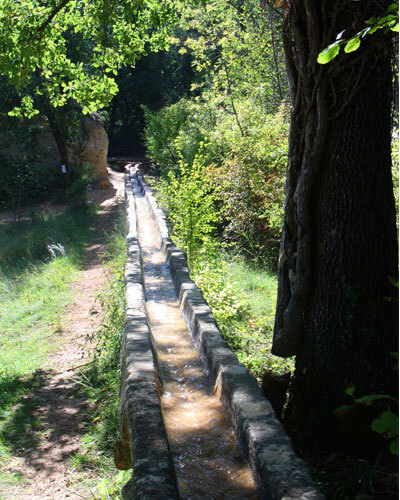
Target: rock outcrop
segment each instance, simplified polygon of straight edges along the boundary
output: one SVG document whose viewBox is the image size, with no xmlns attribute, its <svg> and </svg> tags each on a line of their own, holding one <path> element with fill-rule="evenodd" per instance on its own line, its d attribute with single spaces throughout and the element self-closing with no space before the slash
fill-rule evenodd
<svg viewBox="0 0 400 500">
<path fill-rule="evenodd" d="M 97 180 L 103 180 L 108 179 L 107 166 L 107 158 L 109 141 L 101 120 L 97 115 L 92 115 L 89 117 L 84 117 L 82 124 L 84 141 L 81 148 L 69 148 L 72 161 L 83 164 L 92 164 L 95 169 L 93 176 Z"/>
<path fill-rule="evenodd" d="M 76 133 L 77 140 L 67 147 L 70 162 L 83 165 L 90 164 L 94 167 L 93 179 L 97 181 L 108 180 L 107 165 L 107 158 L 109 141 L 100 116 L 96 114 L 91 115 L 82 117 L 80 128 Z M 35 141 L 39 151 L 40 161 L 51 169 L 59 171 L 61 166 L 60 157 L 56 143 L 52 134 L 46 125 L 44 120 L 35 135 Z M 5 156 L 17 161 L 22 161 L 28 152 L 14 139 L 0 133 L 0 152 Z"/>
</svg>

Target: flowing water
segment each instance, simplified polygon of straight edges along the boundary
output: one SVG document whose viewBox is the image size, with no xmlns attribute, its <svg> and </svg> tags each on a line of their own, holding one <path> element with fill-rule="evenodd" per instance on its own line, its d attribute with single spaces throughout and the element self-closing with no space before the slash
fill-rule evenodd
<svg viewBox="0 0 400 500">
<path fill-rule="evenodd" d="M 180 311 L 173 284 L 165 258 L 159 246 L 156 227 L 142 195 L 135 189 L 139 241 L 142 250 L 146 292 L 146 303 L 151 329 L 157 346 L 160 368 L 164 382 L 161 403 L 164 420 L 175 465 L 181 499 L 200 500 L 208 499 L 229 500 L 260 499 L 254 479 L 246 463 L 242 458 L 234 435 L 225 411 L 221 403 L 212 393 L 198 353 L 193 344 L 185 322 Z"/>
</svg>

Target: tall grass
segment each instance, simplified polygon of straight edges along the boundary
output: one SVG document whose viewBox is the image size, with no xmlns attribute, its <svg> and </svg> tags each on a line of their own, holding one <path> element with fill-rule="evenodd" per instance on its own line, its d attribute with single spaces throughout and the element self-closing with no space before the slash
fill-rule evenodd
<svg viewBox="0 0 400 500">
<path fill-rule="evenodd" d="M 64 248 L 67 254 L 68 260 L 74 265 L 80 266 L 84 251 L 83 244 L 88 242 L 94 229 L 93 223 L 95 210 L 86 206 L 71 206 L 61 215 L 35 215 L 30 219 L 5 225 L 0 225 L 0 279 L 11 278 L 29 268 L 34 264 L 42 264 L 49 261 L 52 255 L 48 248 L 52 245 L 60 245 L 59 249 Z M 60 250 L 55 252 L 61 254 Z"/>
</svg>

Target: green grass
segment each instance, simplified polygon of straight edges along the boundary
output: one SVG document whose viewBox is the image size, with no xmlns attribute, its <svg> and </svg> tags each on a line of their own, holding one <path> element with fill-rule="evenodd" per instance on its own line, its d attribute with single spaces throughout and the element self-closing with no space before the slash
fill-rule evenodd
<svg viewBox="0 0 400 500">
<path fill-rule="evenodd" d="M 49 245 L 60 245 L 64 249 L 71 264 L 78 266 L 82 265 L 82 257 L 84 253 L 84 243 L 88 242 L 94 229 L 95 210 L 91 208 L 84 206 L 70 206 L 65 213 L 58 215 L 46 215 L 36 214 L 30 219 L 5 225 L 0 223 L 0 278 L 3 282 L 7 277 L 12 279 L 27 270 L 34 264 L 48 262 L 51 257 Z M 56 249 L 55 254 L 61 255 L 61 251 Z"/>
<path fill-rule="evenodd" d="M 221 332 L 228 344 L 235 352 L 238 358 L 256 378 L 260 379 L 266 370 L 271 370 L 277 373 L 294 370 L 294 363 L 292 359 L 282 359 L 271 354 L 272 338 L 277 289 L 277 278 L 269 269 L 235 256 L 222 255 L 216 259 L 205 259 L 199 262 L 193 274 L 193 278 L 201 289 L 213 313 Z"/>
<path fill-rule="evenodd" d="M 76 269 L 70 262 L 67 257 L 62 257 L 40 265 L 34 265 L 20 275 L 15 275 L 14 280 L 6 279 L 0 280 L 0 299 L 1 303 L 0 324 L 0 342 L 1 346 L 0 355 L 0 377 L 13 377 L 27 374 L 42 366 L 48 352 L 58 346 L 62 329 L 60 323 L 60 316 L 70 299 L 69 283 L 75 278 Z"/>
<path fill-rule="evenodd" d="M 30 395 L 44 383 L 47 354 L 57 348 L 62 341 L 62 324 L 61 319 L 65 308 L 72 300 L 70 285 L 82 263 L 84 252 L 84 244 L 89 241 L 95 220 L 95 212 L 84 207 L 75 207 L 67 210 L 65 214 L 49 216 L 36 216 L 26 221 L 0 226 L 0 458 L 5 459 L 35 445 L 39 430 L 39 424 L 32 414 L 32 410 L 38 402 Z M 47 245 L 60 244 L 53 257 Z"/>
<path fill-rule="evenodd" d="M 277 279 L 275 274 L 268 269 L 245 261 L 237 258 L 228 261 L 226 265 L 228 281 L 234 283 L 235 289 L 244 294 L 250 312 L 254 315 L 267 317 L 272 323 L 276 305 L 277 285 Z"/>
</svg>

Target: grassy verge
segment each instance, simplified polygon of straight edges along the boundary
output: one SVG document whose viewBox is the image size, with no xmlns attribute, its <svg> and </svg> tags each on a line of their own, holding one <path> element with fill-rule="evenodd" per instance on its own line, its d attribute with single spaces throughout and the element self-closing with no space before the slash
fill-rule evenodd
<svg viewBox="0 0 400 500">
<path fill-rule="evenodd" d="M 83 452 L 72 457 L 72 464 L 76 470 L 85 474 L 89 471 L 96 471 L 96 477 L 101 479 L 91 491 L 95 498 L 104 499 L 119 499 L 122 485 L 130 479 L 131 471 L 116 472 L 113 460 L 113 448 L 115 441 L 119 438 L 118 417 L 120 374 L 120 344 L 124 323 L 124 272 L 126 256 L 125 215 L 121 207 L 116 219 L 115 226 L 108 237 L 103 255 L 103 262 L 107 277 L 107 284 L 103 291 L 99 294 L 98 298 L 102 308 L 102 322 L 95 336 L 91 339 L 95 346 L 93 362 L 86 369 L 81 371 L 77 380 L 85 397 L 91 404 L 91 409 L 87 417 L 86 431 L 83 440 Z M 93 314 L 101 314 L 94 310 Z"/>
<path fill-rule="evenodd" d="M 0 226 L 0 461 L 6 462 L 24 450 L 34 447 L 40 437 L 40 424 L 31 412 L 39 402 L 32 395 L 43 384 L 47 354 L 62 344 L 62 313 L 71 300 L 70 284 L 83 264 L 84 245 L 89 242 L 95 225 L 95 211 L 82 207 L 75 207 L 58 216 L 35 216 L 31 220 Z M 129 479 L 130 471 L 116 473 L 112 455 L 114 442 L 118 435 L 118 406 L 120 377 L 119 364 L 119 348 L 124 319 L 124 270 L 126 249 L 124 212 L 120 209 L 115 226 L 108 236 L 103 257 L 107 278 L 107 285 L 98 298 L 102 306 L 101 326 L 93 339 L 95 350 L 93 362 L 77 376 L 81 396 L 91 403 L 86 422 L 86 433 L 83 439 L 83 452 L 71 456 L 71 463 L 82 483 L 86 483 L 93 493 L 87 498 L 118 499 L 121 486 Z M 0 467 L 0 483 L 11 486 L 23 483 L 24 479 L 15 474 L 2 473 Z"/>
<path fill-rule="evenodd" d="M 221 254 L 216 258 L 209 256 L 199 262 L 192 273 L 194 279 L 201 290 L 212 311 L 221 332 L 231 349 L 235 351 L 239 361 L 243 363 L 256 378 L 260 379 L 267 369 L 279 373 L 293 370 L 295 362 L 291 359 L 282 359 L 271 354 L 272 336 L 276 299 L 277 281 L 275 274 L 268 269 L 247 261 L 240 257 Z"/>
<path fill-rule="evenodd" d="M 0 443 L 0 460 L 5 460 L 21 450 L 34 445 L 31 431 L 35 430 L 38 424 L 31 415 L 31 410 L 35 405 L 34 398 L 25 401 L 24 396 L 38 388 L 42 383 L 47 354 L 58 347 L 62 341 L 62 314 L 72 297 L 68 285 L 73 281 L 80 266 L 84 244 L 89 240 L 95 217 L 95 212 L 84 207 L 76 207 L 68 210 L 64 214 L 55 216 L 37 216 L 27 221 L 0 226 Z"/>
</svg>

